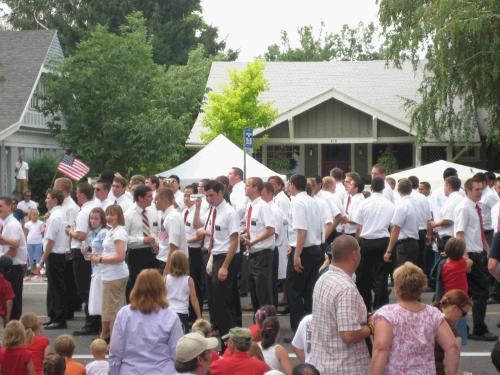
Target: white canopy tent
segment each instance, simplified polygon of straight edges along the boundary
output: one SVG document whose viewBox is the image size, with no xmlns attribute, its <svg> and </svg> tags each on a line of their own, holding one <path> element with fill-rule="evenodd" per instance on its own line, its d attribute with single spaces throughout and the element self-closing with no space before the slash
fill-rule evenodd
<svg viewBox="0 0 500 375">
<path fill-rule="evenodd" d="M 439 160 L 425 165 L 395 173 L 388 176 L 393 178 L 397 181 L 402 178 L 406 178 L 412 175 L 418 177 L 420 181 L 425 181 L 430 183 L 432 191 L 444 185 L 443 177 L 443 173 L 446 168 L 454 168 L 457 170 L 458 176 L 461 180 L 463 184 L 467 179 L 480 172 L 486 172 L 484 170 L 446 161 L 442 160 Z"/>
<path fill-rule="evenodd" d="M 240 167 L 243 171 L 243 151 L 223 135 L 219 135 L 192 157 L 183 163 L 169 170 L 157 174 L 158 176 L 167 177 L 171 175 L 178 175 L 183 186 L 196 182 L 203 178 L 207 178 L 212 179 L 222 175 L 226 176 L 232 167 Z M 273 175 L 278 175 L 285 181 L 286 177 L 275 172 L 259 162 L 249 155 L 246 156 L 246 177 L 259 177 L 266 179 Z"/>
</svg>

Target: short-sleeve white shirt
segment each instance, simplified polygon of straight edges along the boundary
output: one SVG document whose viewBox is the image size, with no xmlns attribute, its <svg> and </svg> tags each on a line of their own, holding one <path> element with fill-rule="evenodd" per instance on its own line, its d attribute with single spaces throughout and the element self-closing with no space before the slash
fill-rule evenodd
<svg viewBox="0 0 500 375">
<path fill-rule="evenodd" d="M 440 211 L 439 216 L 442 220 L 448 220 L 454 222 L 448 226 L 439 226 L 437 229 L 439 236 L 444 237 L 449 236 L 451 237 L 455 235 L 454 229 L 455 213 L 456 208 L 461 202 L 464 198 L 460 194 L 460 193 L 454 190 L 447 198 L 445 202 Z"/>
<path fill-rule="evenodd" d="M 36 209 L 38 208 L 38 204 L 32 200 L 31 199 L 28 203 L 24 200 L 23 200 L 19 202 L 17 208 L 22 210 L 25 215 L 28 214 L 31 209 Z"/>
<path fill-rule="evenodd" d="M 308 196 L 306 192 L 301 192 L 291 198 L 291 204 L 289 217 L 288 221 L 289 225 L 289 245 L 295 247 L 297 244 L 297 230 L 301 229 L 307 231 L 304 247 L 307 247 L 321 244 L 322 227 L 320 210 L 314 199 Z"/>
<path fill-rule="evenodd" d="M 499 201 L 498 195 L 495 190 L 490 188 L 491 187 L 486 187 L 483 192 L 480 202 L 481 209 L 482 211 L 484 231 L 488 231 L 494 229 L 492 224 L 491 215 L 491 210 L 494 205 Z"/>
<path fill-rule="evenodd" d="M 103 249 L 102 256 L 105 257 L 116 256 L 116 246 L 115 241 L 119 240 L 123 241 L 126 249 L 127 247 L 127 232 L 123 226 L 118 226 L 107 231 L 106 235 L 103 241 Z M 125 278 L 129 276 L 129 271 L 125 261 L 119 263 L 109 264 L 102 264 L 101 273 L 103 281 L 110 281 L 117 280 Z"/>
<path fill-rule="evenodd" d="M 149 247 L 144 242 L 144 237 L 142 215 L 142 209 L 137 204 L 133 204 L 125 213 L 125 226 L 128 236 L 128 249 Z M 150 230 L 150 235 L 157 238 L 158 228 L 159 228 L 158 211 L 150 207 L 146 207 L 146 214 L 148 218 Z"/>
<path fill-rule="evenodd" d="M 276 229 L 275 218 L 268 203 L 259 197 L 248 203 L 245 215 L 246 222 L 249 218 L 249 224 L 250 233 L 246 236 L 251 240 L 256 238 L 267 228 Z M 252 254 L 266 249 L 274 249 L 275 245 L 275 236 L 273 235 L 264 240 L 256 243 L 249 249 Z M 248 216 L 250 207 L 252 207 L 250 218 Z"/>
<path fill-rule="evenodd" d="M 24 224 L 24 227 L 28 230 L 27 239 L 27 244 L 39 244 L 43 243 L 42 230 L 45 225 L 42 221 L 38 220 L 34 222 L 30 220 Z"/>
<path fill-rule="evenodd" d="M 74 232 L 82 232 L 87 234 L 89 229 L 89 218 L 91 210 L 95 207 L 95 200 L 85 202 L 82 206 L 76 217 L 75 226 Z M 82 241 L 72 237 L 71 242 L 71 249 L 77 248 L 78 249 L 82 247 Z"/>
<path fill-rule="evenodd" d="M 467 197 L 462 199 L 462 200 L 455 210 L 455 216 L 454 225 L 455 237 L 458 232 L 463 232 L 466 246 L 466 252 L 475 252 L 479 253 L 483 251 L 483 247 L 479 215 L 476 209 L 476 203 L 475 203 Z"/>
<path fill-rule="evenodd" d="M 11 213 L 3 220 L 2 236 L 8 239 L 14 239 L 20 242 L 18 247 L 16 255 L 12 258 L 13 262 L 13 265 L 25 265 L 27 261 L 27 250 L 26 241 L 25 237 L 24 232 L 20 223 Z M 2 245 L 2 254 L 5 254 L 9 251 L 10 247 L 9 245 Z"/>
<path fill-rule="evenodd" d="M 311 353 L 312 349 L 311 342 L 312 329 L 311 331 L 312 313 L 304 317 L 300 322 L 296 332 L 291 343 L 294 347 L 304 351 L 305 357 L 305 363 L 311 363 Z"/>
<path fill-rule="evenodd" d="M 400 240 L 410 238 L 419 239 L 418 229 L 417 216 L 414 209 L 414 201 L 410 195 L 407 195 L 402 197 L 396 205 L 393 217 L 391 221 L 391 225 L 397 225 L 400 229 L 400 231 L 398 239 Z"/>
<path fill-rule="evenodd" d="M 123 212 L 125 213 L 133 204 L 133 200 L 125 193 L 120 196 L 121 197 L 115 198 L 114 198 L 111 200 L 113 204 L 117 204 L 121 207 Z"/>
<path fill-rule="evenodd" d="M 274 201 L 276 204 L 278 206 L 285 216 L 289 216 L 288 215 L 290 208 L 290 198 L 286 195 L 284 191 L 280 191 L 274 198 Z"/>
<path fill-rule="evenodd" d="M 230 245 L 230 236 L 235 233 L 238 234 L 240 227 L 240 219 L 234 208 L 224 200 L 211 211 L 209 210 L 206 214 L 210 213 L 210 217 L 208 219 L 207 230 L 210 231 L 214 228 L 213 237 L 213 247 L 211 253 L 214 255 L 225 254 L 228 252 Z M 210 239 L 209 235 L 205 240 L 205 246 L 209 247 Z M 215 211 L 215 222 L 211 225 L 214 217 L 214 209 Z M 206 216 L 202 222 L 206 222 L 207 217 Z M 238 246 L 237 244 L 236 252 L 238 252 Z"/>
<path fill-rule="evenodd" d="M 500 204 L 500 200 L 496 205 L 492 207 L 491 212 L 491 214 L 492 226 L 495 233 L 498 231 L 499 226 Z"/>
<path fill-rule="evenodd" d="M 160 230 L 158 234 L 159 244 L 160 250 L 157 259 L 165 262 L 168 260 L 170 243 L 174 244 L 178 249 L 184 252 L 188 256 L 188 248 L 186 240 L 186 235 L 183 218 L 176 208 L 172 205 L 162 214 L 163 218 L 162 218 Z"/>
<path fill-rule="evenodd" d="M 343 206 L 344 208 L 342 215 L 347 218 L 351 221 L 355 221 L 352 219 L 357 215 L 357 211 L 360 205 L 365 199 L 362 193 L 358 193 L 354 195 L 346 194 Z M 347 223 L 345 224 L 341 224 L 337 227 L 337 231 L 349 234 L 352 234 L 356 232 L 356 223 Z M 350 202 L 348 202 L 350 196 Z"/>
<path fill-rule="evenodd" d="M 366 239 L 375 239 L 386 238 L 390 236 L 389 229 L 392 217 L 393 217 L 395 208 L 393 202 L 388 202 L 386 198 L 380 193 L 371 193 L 370 198 L 364 200 L 360 203 L 359 208 L 353 217 L 353 221 L 362 226 L 360 237 Z"/>
<path fill-rule="evenodd" d="M 382 193 L 385 198 L 394 203 L 395 199 L 394 192 L 393 190 L 387 182 L 385 180 L 385 185 L 384 189 Z"/>
<path fill-rule="evenodd" d="M 26 161 L 22 161 L 22 162 L 17 161 L 15 165 L 17 169 L 16 179 L 25 180 L 27 177 L 27 173 L 25 173 L 29 170 L 29 166 L 27 162 Z"/>
<path fill-rule="evenodd" d="M 275 246 L 279 247 L 284 244 L 288 245 L 288 234 L 286 229 L 287 223 L 287 219 L 286 217 L 278 206 L 274 201 L 268 203 L 274 216 L 275 228 Z"/>
<path fill-rule="evenodd" d="M 415 207 L 417 212 L 417 221 L 419 230 L 423 230 L 427 229 L 427 223 L 432 217 L 429 203 L 426 197 L 415 189 L 413 189 L 410 196 L 414 199 L 415 203 Z"/>
<path fill-rule="evenodd" d="M 182 213 L 182 217 L 184 221 L 184 225 L 186 234 L 186 238 L 188 238 L 194 235 L 197 231 L 194 227 L 193 223 L 196 209 L 196 207 L 194 204 L 190 207 L 186 207 L 183 211 Z M 188 246 L 194 248 L 200 248 L 200 242 L 199 240 L 197 241 L 188 243 Z M 200 206 L 200 219 L 201 217 L 201 208 Z M 187 216 L 186 214 L 187 211 Z"/>
<path fill-rule="evenodd" d="M 68 247 L 68 237 L 64 230 L 66 226 L 66 216 L 64 211 L 61 206 L 56 206 L 51 209 L 49 218 L 46 223 L 46 228 L 44 236 L 44 245 L 45 247 L 48 240 L 52 240 L 55 243 L 52 249 L 52 253 L 59 254 L 64 254 Z"/>
</svg>

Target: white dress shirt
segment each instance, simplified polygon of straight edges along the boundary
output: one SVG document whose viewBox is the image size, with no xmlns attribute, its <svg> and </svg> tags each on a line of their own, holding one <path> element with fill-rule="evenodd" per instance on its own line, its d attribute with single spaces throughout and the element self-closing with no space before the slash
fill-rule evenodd
<svg viewBox="0 0 500 375">
<path fill-rule="evenodd" d="M 76 220 L 76 217 L 80 209 L 80 208 L 74 201 L 70 196 L 69 196 L 64 199 L 64 200 L 61 206 L 62 207 L 65 219 L 65 224 L 68 225 L 74 225 Z"/>
<path fill-rule="evenodd" d="M 453 191 L 447 198 L 439 214 L 440 220 L 448 220 L 452 221 L 452 224 L 448 226 L 441 226 L 437 227 L 437 231 L 440 237 L 447 237 L 445 236 L 453 237 L 455 234 L 454 230 L 455 210 L 456 208 L 462 201 L 464 199 L 458 191 Z"/>
<path fill-rule="evenodd" d="M 118 197 L 119 198 L 113 197 L 111 201 L 113 204 L 117 204 L 121 207 L 123 212 L 125 213 L 133 204 L 133 200 L 125 193 Z"/>
<path fill-rule="evenodd" d="M 334 193 L 338 198 L 340 202 L 344 202 L 344 200 L 347 194 L 347 192 L 343 183 L 344 182 L 335 182 L 336 186 L 335 193 Z"/>
<path fill-rule="evenodd" d="M 289 226 L 289 245 L 296 248 L 297 242 L 297 230 L 305 230 L 307 231 L 305 240 L 303 246 L 308 247 L 321 244 L 322 229 L 321 215 L 317 203 L 305 192 L 301 192 L 292 197 L 290 211 L 288 220 Z"/>
<path fill-rule="evenodd" d="M 347 193 L 344 202 L 342 216 L 347 218 L 348 220 L 353 221 L 352 219 L 357 215 L 357 211 L 360 205 L 365 199 L 362 193 L 358 193 L 353 196 Z M 345 224 L 338 224 L 337 231 L 348 234 L 352 234 L 356 232 L 356 223 L 347 223 Z"/>
<path fill-rule="evenodd" d="M 185 207 L 181 215 L 183 219 L 186 235 L 187 239 L 188 238 L 194 235 L 197 231 L 197 229 L 195 229 L 193 224 L 196 207 L 194 203 L 191 207 Z M 196 240 L 198 241 L 188 243 L 188 246 L 194 248 L 200 248 L 201 245 L 199 240 Z M 201 212 L 201 206 L 200 209 L 200 218 L 202 217 Z"/>
<path fill-rule="evenodd" d="M 136 203 L 125 212 L 125 227 L 128 237 L 128 248 L 130 249 L 150 247 L 144 243 L 144 239 L 142 215 L 143 208 L 142 210 Z M 150 236 L 157 238 L 159 224 L 157 211 L 150 207 L 146 207 L 146 214 L 148 218 L 150 230 Z"/>
<path fill-rule="evenodd" d="M 398 240 L 402 240 L 408 238 L 419 239 L 418 228 L 417 215 L 415 215 L 414 206 L 414 201 L 410 195 L 402 196 L 402 197 L 396 205 L 393 217 L 391 221 L 391 225 L 397 225 L 400 229 Z"/>
<path fill-rule="evenodd" d="M 93 200 L 86 202 L 81 206 L 76 218 L 74 232 L 82 232 L 87 234 L 89 229 L 89 218 L 91 210 L 96 206 L 96 202 Z M 82 241 L 75 238 L 71 238 L 71 248 L 74 249 L 76 248 L 79 249 L 82 247 Z"/>
<path fill-rule="evenodd" d="M 499 227 L 500 201 L 498 201 L 492 208 L 491 210 L 491 214 L 492 226 L 495 233 L 498 231 Z"/>
<path fill-rule="evenodd" d="M 210 217 L 205 216 L 202 221 L 203 223 L 207 223 L 206 229 L 211 232 L 213 227 L 213 233 L 205 238 L 205 245 L 208 249 L 210 245 L 211 238 L 213 235 L 213 247 L 210 252 L 214 255 L 225 254 L 228 252 L 230 245 L 230 238 L 233 233 L 239 233 L 240 225 L 240 219 L 234 208 L 224 200 L 211 211 L 207 211 L 207 216 L 210 212 Z M 238 244 L 235 251 L 238 252 Z M 214 215 L 215 213 L 215 220 L 213 223 Z"/>
<path fill-rule="evenodd" d="M 25 215 L 26 215 L 29 213 L 30 209 L 37 209 L 38 207 L 38 203 L 37 203 L 32 200 L 31 200 L 28 202 L 24 201 L 26 200 L 22 200 L 18 203 L 17 208 L 22 210 Z"/>
<path fill-rule="evenodd" d="M 174 193 L 174 197 L 175 201 L 178 206 L 178 211 L 181 212 L 183 211 L 185 207 L 183 199 L 184 199 L 184 193 L 179 189 Z"/>
<path fill-rule="evenodd" d="M 419 230 L 427 230 L 427 223 L 432 217 L 429 203 L 426 197 L 422 194 L 417 191 L 417 189 L 413 189 L 410 195 L 415 201 L 415 206 L 417 213 L 417 221 Z"/>
<path fill-rule="evenodd" d="M 16 255 L 12 258 L 13 262 L 13 265 L 25 265 L 27 262 L 27 248 L 25 235 L 22 227 L 19 221 L 11 213 L 4 219 L 3 223 L 3 227 L 1 232 L 2 236 L 8 239 L 13 239 L 19 241 L 19 246 L 18 246 Z M 1 253 L 6 254 L 11 247 L 8 245 L 1 245 Z"/>
<path fill-rule="evenodd" d="M 313 199 L 320 213 L 321 225 L 321 244 L 326 242 L 325 226 L 328 224 L 332 224 L 334 219 L 329 205 L 327 201 L 316 194 Z"/>
<path fill-rule="evenodd" d="M 494 229 L 492 223 L 491 214 L 491 210 L 494 205 L 499 201 L 498 195 L 495 190 L 487 186 L 483 191 L 482 196 L 480 202 L 481 209 L 482 211 L 484 231 L 489 231 Z"/>
<path fill-rule="evenodd" d="M 395 209 L 394 204 L 390 202 L 380 193 L 375 192 L 371 194 L 370 198 L 363 200 L 360 204 L 353 217 L 353 221 L 362 226 L 360 237 L 366 239 L 377 239 L 390 237 L 389 228 Z"/>
<path fill-rule="evenodd" d="M 242 231 L 245 227 L 244 219 L 246 207 L 249 201 L 246 195 L 245 190 L 245 184 L 242 180 L 233 186 L 232 191 L 230 195 L 230 201 L 232 206 L 235 210 L 238 215 L 240 222 Z"/>
<path fill-rule="evenodd" d="M 107 207 L 113 204 L 114 203 L 111 199 L 107 198 L 101 201 L 100 199 L 96 198 L 94 199 L 95 203 L 95 206 L 98 207 L 102 208 L 105 211 Z"/>
<path fill-rule="evenodd" d="M 284 191 L 281 191 L 274 197 L 274 201 L 278 207 L 283 213 L 283 215 L 288 216 L 288 215 L 290 208 L 290 199 L 286 194 Z"/>
<path fill-rule="evenodd" d="M 276 229 L 275 218 L 270 207 L 270 205 L 259 197 L 248 203 L 245 215 L 246 225 L 249 224 L 249 232 L 246 237 L 250 240 L 256 239 L 265 229 L 270 228 Z M 270 249 L 274 250 L 275 244 L 275 236 L 273 235 L 257 243 L 249 248 L 250 253 L 256 253 L 263 250 Z M 252 210 L 249 218 L 249 214 L 250 206 Z"/>
<path fill-rule="evenodd" d="M 274 219 L 275 229 L 275 246 L 278 247 L 282 246 L 283 244 L 288 245 L 287 236 L 287 230 L 285 229 L 287 226 L 287 215 L 286 217 L 278 206 L 274 201 L 267 202 L 271 209 Z"/>
<path fill-rule="evenodd" d="M 159 252 L 156 258 L 164 262 L 168 261 L 170 243 L 174 244 L 178 249 L 182 251 L 188 256 L 188 248 L 186 240 L 186 234 L 183 219 L 181 215 L 172 204 L 166 211 L 160 213 L 161 219 L 160 224 L 160 229 L 158 234 L 159 244 Z"/>
<path fill-rule="evenodd" d="M 466 248 L 467 252 L 481 253 L 483 250 L 483 245 L 481 233 L 481 228 L 479 215 L 476 209 L 476 203 L 467 197 L 462 199 L 462 200 L 456 208 L 455 213 L 454 227 L 455 235 L 459 232 L 463 232 L 465 240 Z"/>
<path fill-rule="evenodd" d="M 333 219 L 342 212 L 342 204 L 339 200 L 338 196 L 333 193 L 330 192 L 325 190 L 321 190 L 315 195 L 323 199 L 328 205 L 330 212 L 330 214 Z"/>
<path fill-rule="evenodd" d="M 68 237 L 64 230 L 66 226 L 66 216 L 64 211 L 62 207 L 58 205 L 52 208 L 50 212 L 50 215 L 46 223 L 46 227 L 44 235 L 44 248 L 45 248 L 47 241 L 50 240 L 54 241 L 54 245 L 52 249 L 52 253 L 59 254 L 64 254 L 68 247 Z"/>
<path fill-rule="evenodd" d="M 385 185 L 382 194 L 384 197 L 393 203 L 395 203 L 395 200 L 394 191 L 398 191 L 397 190 L 393 190 L 387 182 L 388 181 L 385 181 Z"/>
<path fill-rule="evenodd" d="M 446 195 L 444 192 L 444 185 L 443 185 L 433 191 L 431 195 L 431 208 L 433 215 L 434 220 L 437 221 L 441 220 L 440 214 L 441 210 L 441 209 L 444 205 L 447 199 Z M 465 197 L 465 193 L 463 189 L 462 188 L 457 192 L 463 197 Z"/>
</svg>

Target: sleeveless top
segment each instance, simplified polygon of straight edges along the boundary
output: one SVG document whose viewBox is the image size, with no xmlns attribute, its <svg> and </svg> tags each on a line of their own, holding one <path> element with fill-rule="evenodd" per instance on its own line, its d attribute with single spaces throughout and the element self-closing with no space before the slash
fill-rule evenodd
<svg viewBox="0 0 500 375">
<path fill-rule="evenodd" d="M 173 276 L 169 274 L 166 278 L 167 298 L 169 305 L 170 309 L 178 314 L 188 314 L 189 310 L 189 275 L 179 276 Z"/>
<path fill-rule="evenodd" d="M 265 363 L 273 370 L 283 371 L 279 360 L 276 355 L 276 344 L 271 346 L 264 350 L 260 342 L 258 344 L 262 352 L 264 359 Z"/>
</svg>

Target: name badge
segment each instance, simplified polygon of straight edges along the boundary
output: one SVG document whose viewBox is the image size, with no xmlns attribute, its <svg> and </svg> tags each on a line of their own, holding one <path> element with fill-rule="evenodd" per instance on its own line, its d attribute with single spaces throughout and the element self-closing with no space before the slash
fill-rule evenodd
<svg viewBox="0 0 500 375">
<path fill-rule="evenodd" d="M 255 220 L 251 220 L 251 224 L 252 226 L 256 226 L 257 225 L 257 221 Z"/>
<path fill-rule="evenodd" d="M 153 222 L 153 227 L 157 227 L 158 226 L 158 222 L 154 221 L 156 222 Z"/>
<path fill-rule="evenodd" d="M 219 225 L 215 225 L 215 230 L 217 231 L 221 231 L 221 227 Z"/>
<path fill-rule="evenodd" d="M 185 225 L 189 227 L 191 226 L 191 223 L 187 222 L 186 223 Z"/>
</svg>

